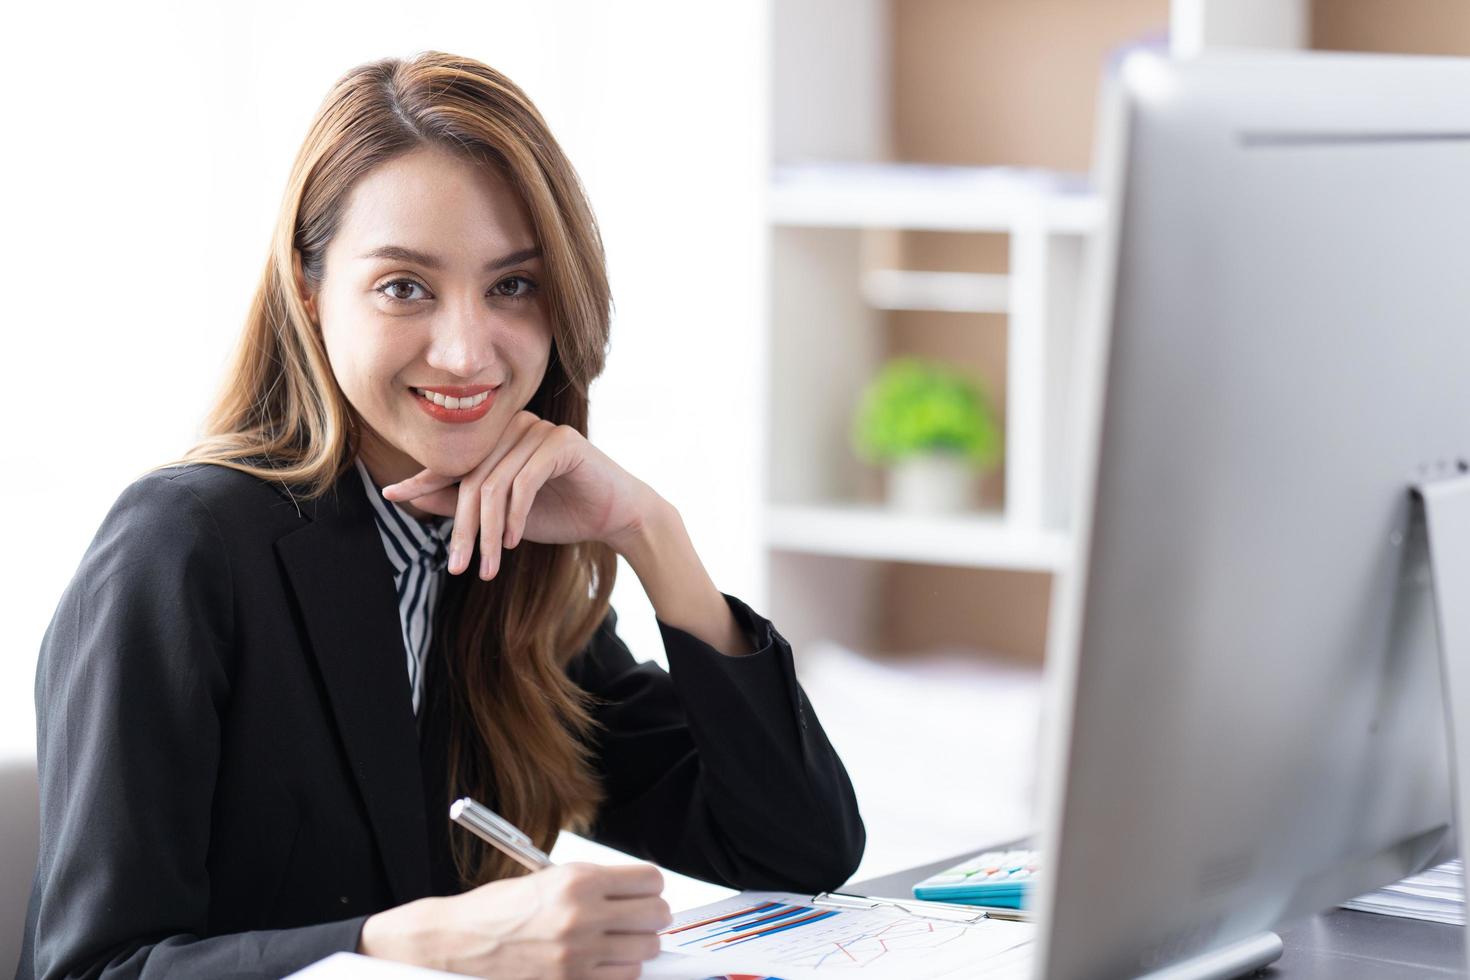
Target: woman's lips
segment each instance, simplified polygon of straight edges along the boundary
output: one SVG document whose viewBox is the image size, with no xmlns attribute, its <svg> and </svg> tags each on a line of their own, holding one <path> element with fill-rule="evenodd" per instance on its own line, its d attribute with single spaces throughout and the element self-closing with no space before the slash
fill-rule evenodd
<svg viewBox="0 0 1470 980">
<path fill-rule="evenodd" d="M 409 388 L 409 394 L 426 414 L 439 421 L 451 423 L 467 423 L 475 421 L 487 414 L 496 397 L 496 389 L 485 386 L 436 386 L 430 389 Z M 470 407 L 451 408 L 437 403 L 424 395 L 425 390 L 470 402 L 479 394 L 485 394 L 479 403 Z"/>
</svg>

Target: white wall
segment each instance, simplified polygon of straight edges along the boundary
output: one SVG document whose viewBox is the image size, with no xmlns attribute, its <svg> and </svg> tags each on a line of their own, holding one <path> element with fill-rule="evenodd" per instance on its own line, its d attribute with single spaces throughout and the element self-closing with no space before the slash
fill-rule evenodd
<svg viewBox="0 0 1470 980">
<path fill-rule="evenodd" d="M 0 173 L 6 193 L 3 247 L 8 290 L 0 318 L 7 347 L 3 410 L 6 458 L 0 496 L 11 525 L 0 576 L 6 649 L 0 660 L 0 757 L 34 752 L 33 682 L 36 651 L 55 604 L 99 522 L 119 491 L 148 466 L 180 454 L 193 440 L 258 276 L 290 161 L 322 96 L 343 70 L 369 59 L 436 48 L 474 56 L 508 73 L 536 101 L 588 187 L 607 245 L 617 312 L 608 371 L 594 387 L 592 440 L 678 506 L 717 585 L 754 603 L 764 602 L 756 542 L 763 424 L 765 245 L 761 222 L 766 152 L 766 5 L 762 3 L 599 2 L 325 3 L 188 4 L 155 2 L 34 5 L 9 13 L 2 66 L 8 131 Z M 638 656 L 662 658 L 658 631 L 637 581 L 625 565 L 615 597 L 624 637 Z"/>
<path fill-rule="evenodd" d="M 772 89 L 778 96 L 771 101 L 772 158 L 779 163 L 842 160 L 884 160 L 892 158 L 890 115 L 892 29 L 889 0 L 780 0 L 771 7 Z"/>
</svg>

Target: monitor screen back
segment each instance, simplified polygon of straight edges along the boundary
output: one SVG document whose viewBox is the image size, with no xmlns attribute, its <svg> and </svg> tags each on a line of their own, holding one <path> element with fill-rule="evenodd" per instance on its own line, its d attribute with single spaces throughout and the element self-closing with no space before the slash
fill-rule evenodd
<svg viewBox="0 0 1470 980">
<path fill-rule="evenodd" d="M 1105 115 L 1098 169 L 1113 200 L 1084 331 L 1095 355 L 1080 369 L 1086 450 L 1078 498 L 1078 572 L 1058 582 L 1048 665 L 1056 679 L 1042 841 L 1050 857 L 1040 896 L 1042 970 L 1054 979 L 1130 976 L 1160 968 L 1405 876 L 1452 848 L 1450 790 L 1431 586 L 1409 487 L 1470 465 L 1470 61 L 1318 54 L 1235 55 L 1180 62 L 1135 55 L 1114 81 Z"/>
</svg>

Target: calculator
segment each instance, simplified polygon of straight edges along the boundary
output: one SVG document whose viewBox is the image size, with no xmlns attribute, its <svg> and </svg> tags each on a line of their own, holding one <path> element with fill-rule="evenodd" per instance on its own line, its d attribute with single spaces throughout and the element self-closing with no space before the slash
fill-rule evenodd
<svg viewBox="0 0 1470 980">
<path fill-rule="evenodd" d="M 1008 908 L 1021 908 L 1027 906 L 1031 885 L 1038 873 L 1039 852 L 1033 849 L 1012 849 L 987 851 L 967 859 L 954 866 L 917 883 L 913 888 L 915 898 L 949 903 Z"/>
</svg>

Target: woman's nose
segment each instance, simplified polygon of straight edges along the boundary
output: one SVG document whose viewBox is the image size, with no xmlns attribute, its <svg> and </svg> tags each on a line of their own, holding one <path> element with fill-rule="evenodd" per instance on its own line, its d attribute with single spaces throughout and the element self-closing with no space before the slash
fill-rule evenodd
<svg viewBox="0 0 1470 980">
<path fill-rule="evenodd" d="M 467 380 L 477 379 L 487 373 L 497 359 L 496 338 L 500 329 L 495 312 L 486 308 L 483 302 L 466 300 L 447 305 L 432 325 L 430 342 L 426 360 L 431 367 Z"/>
</svg>

